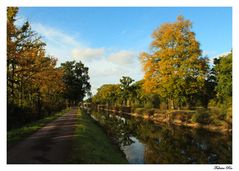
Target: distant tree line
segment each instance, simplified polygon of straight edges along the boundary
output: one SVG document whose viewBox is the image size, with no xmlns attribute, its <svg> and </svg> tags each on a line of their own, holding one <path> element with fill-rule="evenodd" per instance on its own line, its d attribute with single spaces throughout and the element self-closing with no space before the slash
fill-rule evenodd
<svg viewBox="0 0 239 171">
<path fill-rule="evenodd" d="M 120 84 L 105 84 L 100 87 L 95 95 L 92 97 L 91 101 L 96 104 L 103 104 L 113 106 L 124 106 L 141 107 L 154 108 L 159 107 L 160 101 L 159 96 L 155 94 L 149 94 L 144 92 L 142 88 L 143 82 L 143 80 L 135 82 L 133 79 L 127 76 L 123 76 L 120 80 Z"/>
<path fill-rule="evenodd" d="M 46 45 L 38 34 L 32 30 L 29 22 L 24 22 L 21 26 L 17 26 L 16 24 L 18 8 L 12 7 L 7 8 L 7 110 L 8 128 L 13 128 L 23 124 L 40 118 L 48 114 L 51 114 L 64 108 L 82 101 L 86 94 L 90 92 L 90 88 L 88 72 L 88 69 L 83 63 L 74 61 L 62 63 L 60 67 L 56 67 L 57 59 L 51 56 L 46 55 L 45 48 Z"/>
</svg>

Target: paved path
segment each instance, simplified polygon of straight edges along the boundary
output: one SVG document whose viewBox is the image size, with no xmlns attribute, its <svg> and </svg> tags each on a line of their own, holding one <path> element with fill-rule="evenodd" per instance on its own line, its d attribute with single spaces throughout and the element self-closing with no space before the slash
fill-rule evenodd
<svg viewBox="0 0 239 171">
<path fill-rule="evenodd" d="M 51 164 L 67 163 L 68 157 L 71 151 L 74 132 L 76 124 L 76 116 L 77 108 L 72 108 L 72 110 L 47 125 L 39 130 L 35 133 L 26 139 L 9 149 L 7 153 L 7 164 L 38 164 L 42 163 Z"/>
</svg>

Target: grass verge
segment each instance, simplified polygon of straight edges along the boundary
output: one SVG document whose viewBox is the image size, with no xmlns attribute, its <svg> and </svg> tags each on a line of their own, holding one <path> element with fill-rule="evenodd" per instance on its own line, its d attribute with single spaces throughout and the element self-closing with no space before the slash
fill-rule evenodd
<svg viewBox="0 0 239 171">
<path fill-rule="evenodd" d="M 13 129 L 7 132 L 7 144 L 8 148 L 20 141 L 24 139 L 32 134 L 38 130 L 43 127 L 50 122 L 54 120 L 60 116 L 61 116 L 66 112 L 70 110 L 68 109 L 66 109 L 62 111 L 52 115 L 46 117 L 37 121 L 26 125 L 20 128 Z"/>
<path fill-rule="evenodd" d="M 119 147 L 116 145 L 112 144 L 111 140 L 107 136 L 100 126 L 98 126 L 92 118 L 84 111 L 80 109 L 77 115 L 77 126 L 75 131 L 75 135 L 72 154 L 70 159 L 70 163 L 74 163 L 95 164 L 121 164 L 128 163 L 122 151 L 120 151 Z"/>
</svg>

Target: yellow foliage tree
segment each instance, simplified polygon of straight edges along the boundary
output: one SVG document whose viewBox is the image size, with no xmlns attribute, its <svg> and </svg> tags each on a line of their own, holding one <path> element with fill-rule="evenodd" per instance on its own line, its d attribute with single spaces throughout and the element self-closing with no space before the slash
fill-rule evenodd
<svg viewBox="0 0 239 171">
<path fill-rule="evenodd" d="M 41 39 L 36 32 L 32 31 L 30 24 L 26 21 L 20 26 L 16 26 L 15 22 L 18 10 L 18 8 L 14 7 L 9 7 L 7 10 L 7 82 L 8 108 L 12 110 L 12 112 L 14 108 L 30 108 L 36 110 L 40 113 L 43 102 L 48 105 L 55 104 L 60 101 L 59 99 L 64 88 L 64 85 L 62 81 L 63 72 L 61 68 L 56 68 L 56 59 L 52 57 L 46 57 L 45 48 L 45 43 Z"/>
<path fill-rule="evenodd" d="M 143 66 L 145 73 L 144 77 L 145 81 L 143 86 L 146 92 L 155 93 L 159 94 L 162 97 L 166 98 L 169 103 L 170 108 L 174 108 L 176 103 L 178 107 L 187 102 L 193 101 L 193 96 L 200 91 L 204 84 L 208 68 L 207 59 L 202 57 L 202 53 L 200 49 L 200 45 L 195 37 L 195 33 L 191 31 L 192 24 L 189 20 L 185 20 L 183 16 L 178 16 L 177 21 L 173 23 L 166 23 L 162 25 L 154 31 L 152 35 L 153 39 L 151 46 L 151 53 L 142 52 L 140 56 Z"/>
</svg>

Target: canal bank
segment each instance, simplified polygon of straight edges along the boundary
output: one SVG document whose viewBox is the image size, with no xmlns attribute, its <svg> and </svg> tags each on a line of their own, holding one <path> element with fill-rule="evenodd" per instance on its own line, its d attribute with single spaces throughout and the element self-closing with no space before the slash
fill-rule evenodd
<svg viewBox="0 0 239 171">
<path fill-rule="evenodd" d="M 223 120 L 212 120 L 211 122 L 210 117 L 208 111 L 206 113 L 203 109 L 199 114 L 198 111 L 192 110 L 166 110 L 152 109 L 148 109 L 138 108 L 134 109 L 130 107 L 111 107 L 103 105 L 98 105 L 96 109 L 99 111 L 101 110 L 103 111 L 107 111 L 118 114 L 125 114 L 131 116 L 137 117 L 153 121 L 157 124 L 164 123 L 192 128 L 200 129 L 204 129 L 213 132 L 217 132 L 225 134 L 231 133 L 232 131 L 232 126 L 231 122 L 227 122 Z"/>
<path fill-rule="evenodd" d="M 77 116 L 75 135 L 73 142 L 73 148 L 71 156 L 69 163 L 78 164 L 125 164 L 129 162 L 125 159 L 126 158 L 124 154 L 117 145 L 113 143 L 96 121 L 91 118 L 89 114 L 87 114 L 85 110 L 79 109 Z"/>
</svg>

